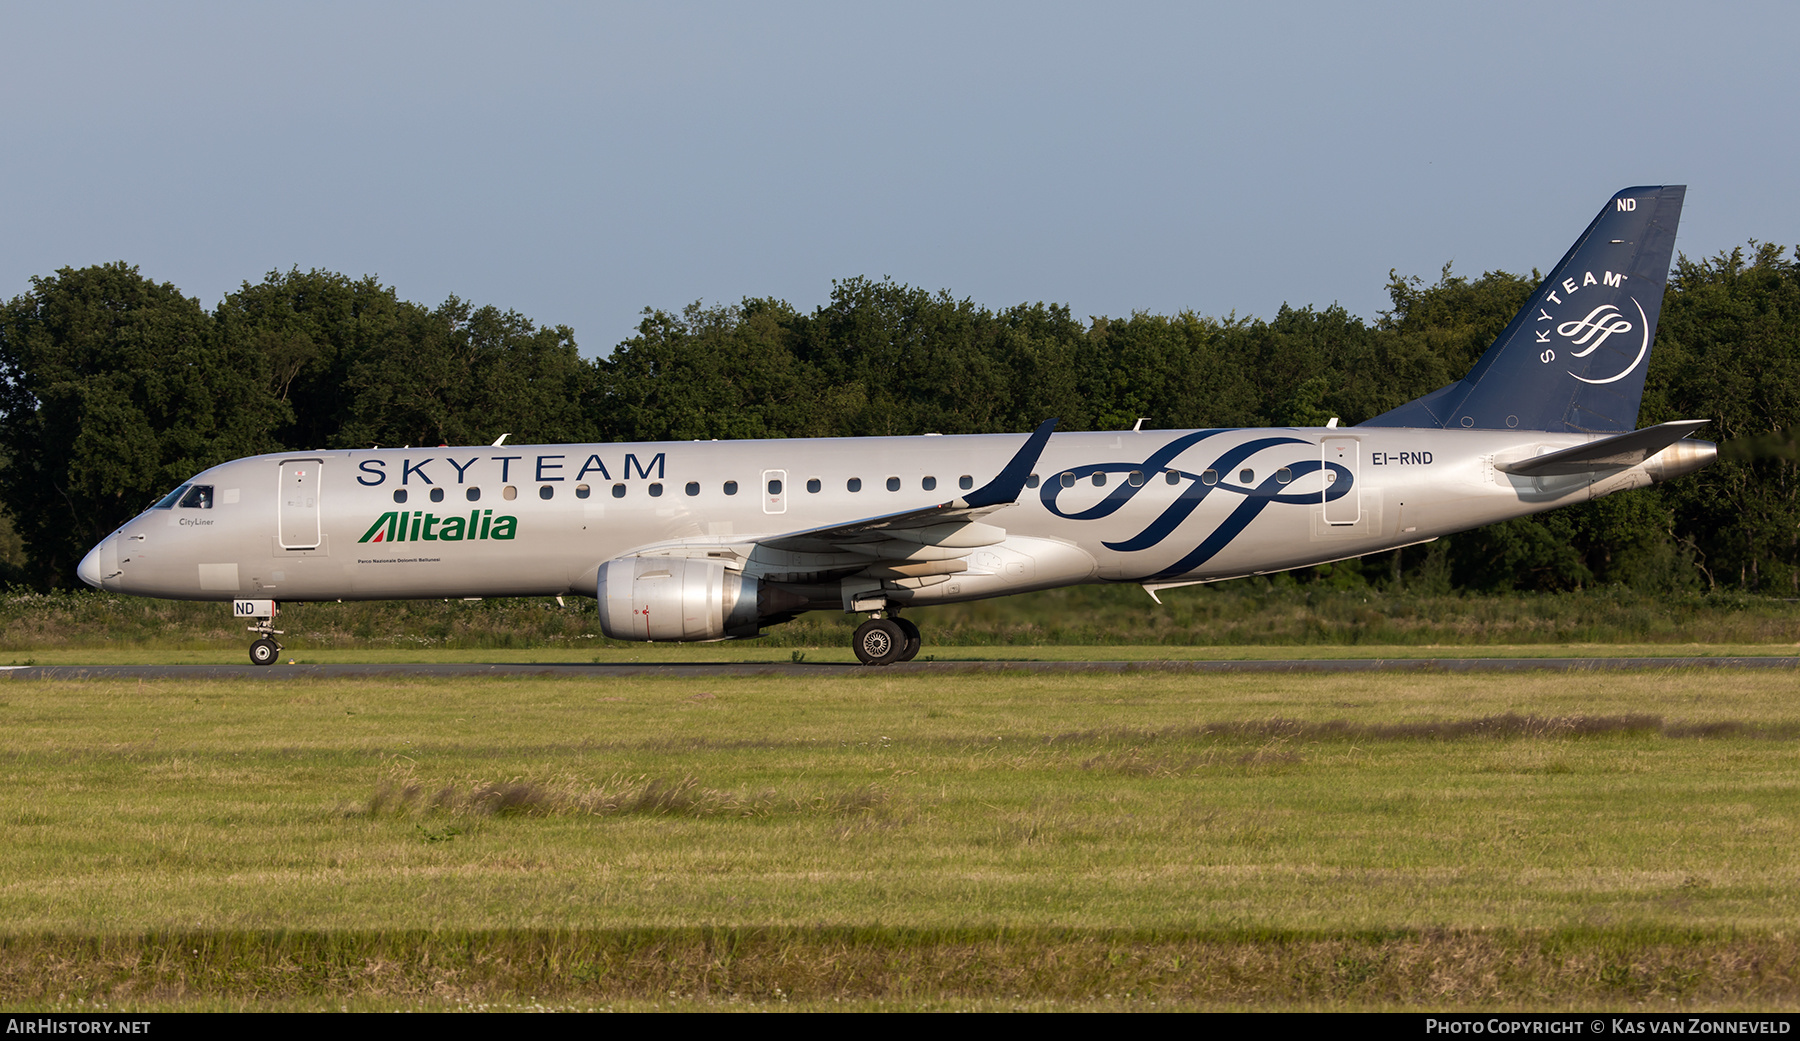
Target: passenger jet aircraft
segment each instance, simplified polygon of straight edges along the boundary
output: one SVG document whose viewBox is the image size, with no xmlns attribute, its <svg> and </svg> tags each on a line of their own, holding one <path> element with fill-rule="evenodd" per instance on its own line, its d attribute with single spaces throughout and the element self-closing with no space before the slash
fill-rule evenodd
<svg viewBox="0 0 1800 1041">
<path fill-rule="evenodd" d="M 700 641 L 751 636 L 812 609 L 867 614 L 852 640 L 861 661 L 878 666 L 911 659 L 921 638 L 901 610 L 1083 583 L 1138 583 L 1150 592 L 1356 557 L 1665 480 L 1709 465 L 1716 446 L 1687 437 L 1704 419 L 1634 429 L 1685 191 L 1684 186 L 1630 187 L 1614 196 L 1464 379 L 1354 427 L 1053 433 L 1054 418 L 1030 434 L 288 452 L 212 466 L 101 541 L 78 566 L 85 583 L 133 595 L 233 602 L 236 615 L 254 623 L 250 660 L 266 666 L 280 654 L 273 622 L 279 601 L 595 594 L 605 635 L 637 641 Z"/>
</svg>

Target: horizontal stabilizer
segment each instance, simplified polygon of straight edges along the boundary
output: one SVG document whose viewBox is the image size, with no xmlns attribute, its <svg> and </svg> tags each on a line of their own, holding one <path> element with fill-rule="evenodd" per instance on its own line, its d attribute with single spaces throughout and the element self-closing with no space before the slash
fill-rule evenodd
<svg viewBox="0 0 1800 1041">
<path fill-rule="evenodd" d="M 1628 468 L 1639 464 L 1707 424 L 1709 420 L 1685 420 L 1665 423 L 1554 452 L 1513 462 L 1496 464 L 1496 469 L 1506 473 L 1533 477 L 1567 475 Z"/>
</svg>

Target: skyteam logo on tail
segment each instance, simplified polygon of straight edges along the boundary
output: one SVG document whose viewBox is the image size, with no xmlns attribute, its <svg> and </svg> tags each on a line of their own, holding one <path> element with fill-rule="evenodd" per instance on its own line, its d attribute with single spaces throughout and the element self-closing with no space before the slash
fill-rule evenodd
<svg viewBox="0 0 1800 1041">
<path fill-rule="evenodd" d="M 1571 339 L 1574 346 L 1585 346 L 1582 350 L 1573 352 L 1572 357 L 1584 357 L 1603 344 L 1612 335 L 1631 332 L 1633 325 L 1614 304 L 1608 303 L 1594 309 L 1581 319 L 1562 323 L 1557 326 L 1558 335 Z"/>
<path fill-rule="evenodd" d="M 1536 343 L 1549 345 L 1538 356 L 1545 365 L 1555 363 L 1558 355 L 1551 333 L 1563 337 L 1570 358 L 1585 358 L 1615 336 L 1623 336 L 1637 330 L 1641 332 L 1641 344 L 1637 355 L 1623 371 L 1609 377 L 1588 378 L 1569 370 L 1569 375 L 1589 385 L 1604 385 L 1619 381 L 1632 373 L 1648 354 L 1650 321 L 1635 297 L 1630 298 L 1639 318 L 1636 324 L 1616 304 L 1609 302 L 1594 307 L 1578 317 L 1561 321 L 1543 306 L 1539 307 L 1535 322 L 1542 323 L 1537 330 Z M 1620 288 L 1629 276 L 1607 270 L 1598 279 L 1593 271 L 1586 271 L 1579 282 L 1573 276 L 1563 279 L 1559 286 L 1546 293 L 1545 300 L 1561 307 L 1565 302 L 1559 291 L 1571 297 L 1587 287 Z"/>
</svg>

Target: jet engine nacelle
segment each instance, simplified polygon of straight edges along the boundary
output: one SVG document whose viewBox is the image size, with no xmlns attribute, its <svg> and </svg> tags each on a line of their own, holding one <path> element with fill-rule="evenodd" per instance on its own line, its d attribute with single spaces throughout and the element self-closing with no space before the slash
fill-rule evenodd
<svg viewBox="0 0 1800 1041">
<path fill-rule="evenodd" d="M 596 592 L 602 631 L 610 638 L 637 641 L 700 641 L 759 634 L 758 582 L 715 561 L 674 557 L 633 557 L 611 560 L 599 568 Z"/>
</svg>

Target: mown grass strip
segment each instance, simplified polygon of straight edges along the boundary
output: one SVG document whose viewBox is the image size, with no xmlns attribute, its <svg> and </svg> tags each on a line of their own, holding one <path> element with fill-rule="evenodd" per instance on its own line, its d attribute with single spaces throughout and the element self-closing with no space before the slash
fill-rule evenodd
<svg viewBox="0 0 1800 1041">
<path fill-rule="evenodd" d="M 790 814 L 859 815 L 879 810 L 888 802 L 888 793 L 872 783 L 851 789 L 829 789 L 802 795 L 784 794 L 768 787 L 757 790 L 723 790 L 704 785 L 692 775 L 674 779 L 617 775 L 597 781 L 566 777 L 547 780 L 518 779 L 427 784 L 406 771 L 379 783 L 368 801 L 366 812 L 370 818 L 440 814 L 463 817 L 576 815 L 594 817 L 636 816 L 705 818 L 714 817 L 764 818 Z"/>
</svg>

